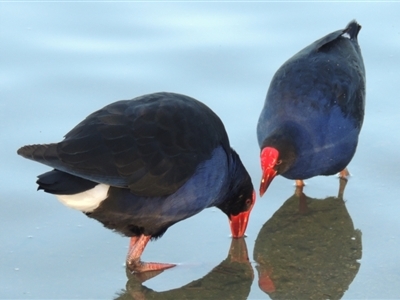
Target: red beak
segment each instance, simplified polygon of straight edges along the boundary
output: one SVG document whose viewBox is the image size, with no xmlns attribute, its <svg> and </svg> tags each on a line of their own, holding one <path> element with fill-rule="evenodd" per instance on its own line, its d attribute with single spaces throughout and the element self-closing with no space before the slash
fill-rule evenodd
<svg viewBox="0 0 400 300">
<path fill-rule="evenodd" d="M 261 198 L 269 186 L 276 174 L 278 172 L 273 169 L 268 169 L 263 172 L 261 183 L 260 186 L 260 196 Z"/>
<path fill-rule="evenodd" d="M 275 168 L 279 156 L 279 152 L 274 148 L 270 147 L 265 147 L 267 148 L 262 149 L 260 157 L 261 159 L 261 166 L 263 174 L 262 173 L 262 178 L 260 186 L 260 196 L 264 196 L 263 195 L 269 186 L 275 176 L 276 176 L 277 172 L 274 168 Z"/>
<path fill-rule="evenodd" d="M 235 216 L 231 215 L 230 218 L 230 226 L 233 239 L 234 238 L 240 238 L 244 236 L 247 226 L 250 213 L 250 211 L 244 211 L 246 212 L 242 212 Z"/>
<path fill-rule="evenodd" d="M 232 236 L 234 238 L 240 238 L 244 236 L 247 226 L 249 218 L 250 213 L 254 205 L 256 198 L 256 194 L 253 190 L 253 195 L 251 201 L 250 208 L 249 206 L 248 210 L 242 212 L 235 216 L 236 215 L 230 215 L 229 219 Z"/>
</svg>

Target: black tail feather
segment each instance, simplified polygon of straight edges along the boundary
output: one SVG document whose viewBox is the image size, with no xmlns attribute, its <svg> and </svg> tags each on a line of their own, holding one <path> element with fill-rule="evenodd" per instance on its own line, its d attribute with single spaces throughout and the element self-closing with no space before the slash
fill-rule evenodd
<svg viewBox="0 0 400 300">
<path fill-rule="evenodd" d="M 48 193 L 59 195 L 70 195 L 79 193 L 90 189 L 96 186 L 98 183 L 81 178 L 58 170 L 53 170 L 40 175 L 39 174 L 37 182 L 38 186 L 38 190 L 43 190 Z"/>
<path fill-rule="evenodd" d="M 347 33 L 350 37 L 350 39 L 357 39 L 358 34 L 361 29 L 361 25 L 359 24 L 354 20 L 352 20 L 343 31 L 343 34 Z"/>
<path fill-rule="evenodd" d="M 51 144 L 40 144 L 23 146 L 17 150 L 17 153 L 25 158 L 40 162 L 48 161 L 49 159 L 57 157 L 57 144 L 53 143 Z"/>
</svg>

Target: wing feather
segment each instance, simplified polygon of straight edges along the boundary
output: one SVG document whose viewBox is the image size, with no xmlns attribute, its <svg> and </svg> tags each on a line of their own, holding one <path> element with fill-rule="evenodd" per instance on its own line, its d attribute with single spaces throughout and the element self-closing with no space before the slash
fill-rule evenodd
<svg viewBox="0 0 400 300">
<path fill-rule="evenodd" d="M 128 188 L 135 194 L 146 196 L 161 196 L 172 194 L 193 175 L 199 163 L 210 158 L 213 150 L 221 144 L 227 153 L 229 149 L 229 141 L 222 122 L 207 106 L 196 100 L 183 95 L 168 93 L 157 93 L 143 96 L 134 99 L 115 102 L 93 113 L 67 133 L 64 140 L 57 144 L 26 146 L 20 149 L 19 154 L 31 159 L 41 162 L 61 171 L 90 180 L 115 186 Z M 43 146 L 52 149 L 44 151 Z"/>
</svg>

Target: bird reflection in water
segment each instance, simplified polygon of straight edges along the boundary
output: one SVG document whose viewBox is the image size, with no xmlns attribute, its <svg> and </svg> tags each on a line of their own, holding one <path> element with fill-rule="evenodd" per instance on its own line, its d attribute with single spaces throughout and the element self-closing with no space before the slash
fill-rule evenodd
<svg viewBox="0 0 400 300">
<path fill-rule="evenodd" d="M 305 185 L 303 181 L 302 180 L 300 185 L 299 183 L 300 182 L 296 180 L 296 186 L 295 195 L 298 197 L 299 201 L 299 212 L 300 214 L 304 214 L 308 213 L 308 209 L 307 198 L 303 192 L 303 189 Z M 350 175 L 346 169 L 345 171 L 340 173 L 339 176 L 339 183 L 338 198 L 343 199 L 345 187 L 346 187 L 348 180 L 348 179 Z"/>
<path fill-rule="evenodd" d="M 143 276 L 143 274 L 138 274 L 127 271 L 128 280 L 126 284 L 126 290 L 121 293 L 116 299 L 120 300 L 137 299 L 231 299 L 247 299 L 254 277 L 253 269 L 249 261 L 247 247 L 244 238 L 232 239 L 231 246 L 227 258 L 222 262 L 203 278 L 193 281 L 186 285 L 179 288 L 161 292 L 158 292 L 148 288 L 141 283 L 149 278 Z"/>
<path fill-rule="evenodd" d="M 341 299 L 358 272 L 360 265 L 358 261 L 362 255 L 361 231 L 354 229 L 354 225 L 343 200 L 343 194 L 347 179 L 340 179 L 339 197 L 329 197 L 323 200 L 308 197 L 302 192 L 302 187 L 298 187 L 295 194 L 289 198 L 275 214 L 264 224 L 257 237 L 254 250 L 254 258 L 257 263 L 257 268 L 259 279 L 259 287 L 273 299 Z M 301 201 L 307 204 L 307 211 L 301 211 Z M 300 210 L 298 209 L 300 197 Z"/>
</svg>

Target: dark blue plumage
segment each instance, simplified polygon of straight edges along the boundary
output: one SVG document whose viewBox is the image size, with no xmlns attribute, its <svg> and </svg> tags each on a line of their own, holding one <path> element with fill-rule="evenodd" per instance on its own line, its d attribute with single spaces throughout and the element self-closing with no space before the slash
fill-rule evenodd
<svg viewBox="0 0 400 300">
<path fill-rule="evenodd" d="M 115 187 L 110 188 L 107 199 L 103 201 L 99 207 L 86 215 L 101 222 L 107 227 L 117 231 L 127 236 L 133 236 L 142 234 L 151 236 L 155 238 L 159 237 L 173 224 L 196 214 L 206 208 L 223 204 L 230 197 L 235 198 L 238 191 L 231 186 L 232 174 L 235 174 L 232 168 L 238 163 L 237 156 L 228 158 L 222 147 L 218 147 L 214 150 L 210 159 L 200 163 L 194 175 L 181 187 L 174 193 L 168 196 L 151 197 L 134 195 L 127 189 L 123 189 Z M 236 214 L 244 207 L 241 205 Z"/>
<path fill-rule="evenodd" d="M 275 74 L 271 82 L 261 114 L 258 121 L 257 132 L 258 141 L 261 151 L 261 163 L 263 171 L 263 177 L 259 193 L 263 194 L 274 176 L 278 174 L 290 179 L 305 179 L 319 175 L 332 175 L 345 169 L 355 153 L 359 135 L 363 122 L 365 102 L 365 71 L 357 36 L 361 26 L 353 21 L 343 30 L 339 30 L 329 34 L 313 43 L 299 52 L 283 64 Z"/>
<path fill-rule="evenodd" d="M 222 122 L 216 114 L 204 104 L 192 98 L 183 95 L 170 93 L 155 93 L 128 100 L 115 102 L 91 114 L 68 133 L 63 141 L 51 144 L 23 146 L 17 152 L 24 157 L 51 166 L 53 170 L 38 176 L 39 189 L 54 194 L 66 205 L 84 212 L 88 216 L 101 222 L 107 227 L 131 238 L 131 246 L 128 255 L 127 262 L 131 270 L 138 272 L 164 269 L 174 265 L 167 264 L 145 263 L 140 261 L 140 256 L 149 239 L 160 237 L 170 226 L 199 212 L 208 207 L 215 206 L 221 209 L 229 218 L 233 237 L 240 237 L 244 235 L 250 212 L 255 200 L 251 179 L 235 151 L 230 148 L 228 137 Z"/>
</svg>

